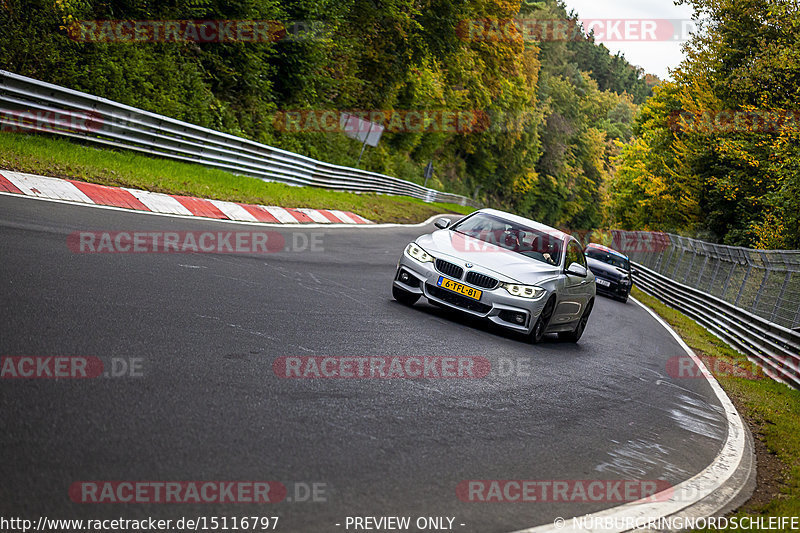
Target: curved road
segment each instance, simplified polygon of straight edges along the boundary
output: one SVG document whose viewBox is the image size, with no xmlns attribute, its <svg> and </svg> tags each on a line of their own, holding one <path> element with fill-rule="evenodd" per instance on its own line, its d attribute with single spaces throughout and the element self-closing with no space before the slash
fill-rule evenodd
<svg viewBox="0 0 800 533">
<path fill-rule="evenodd" d="M 457 532 L 505 532 L 599 510 L 616 503 L 465 503 L 455 496 L 459 481 L 476 479 L 587 480 L 664 480 L 676 485 L 711 463 L 726 436 L 726 420 L 706 380 L 670 378 L 666 361 L 684 353 L 668 333 L 636 303 L 623 304 L 599 297 L 584 337 L 578 345 L 550 341 L 537 346 L 425 303 L 409 309 L 391 300 L 390 283 L 402 247 L 429 228 L 317 229 L 275 229 L 304 250 L 265 254 L 76 254 L 67 247 L 67 236 L 74 231 L 253 230 L 259 227 L 164 217 L 0 196 L 0 356 L 91 356 L 140 360 L 141 376 L 87 380 L 0 380 L 0 516 L 67 518 L 279 515 L 279 531 L 345 531 L 346 516 L 450 516 Z M 75 504 L 67 489 L 79 480 L 277 480 L 293 491 L 312 483 L 324 484 L 326 501 L 277 503 L 265 506 L 241 504 Z M 492 372 L 484 379 L 305 380 L 276 378 L 272 363 L 280 356 L 483 356 L 492 363 Z"/>
</svg>

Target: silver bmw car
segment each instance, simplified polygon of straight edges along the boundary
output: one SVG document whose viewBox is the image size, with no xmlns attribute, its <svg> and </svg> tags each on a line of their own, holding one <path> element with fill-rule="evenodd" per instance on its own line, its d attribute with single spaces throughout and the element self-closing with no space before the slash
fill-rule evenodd
<svg viewBox="0 0 800 533">
<path fill-rule="evenodd" d="M 560 339 L 577 342 L 583 333 L 592 310 L 596 293 L 595 278 L 589 269 L 581 246 L 575 238 L 558 230 L 525 218 L 493 209 L 481 209 L 451 225 L 450 219 L 442 218 L 434 222 L 438 230 L 420 237 L 406 247 L 399 261 L 392 289 L 394 298 L 401 303 L 412 306 L 422 296 L 435 305 L 453 308 L 472 315 L 485 318 L 502 327 L 528 335 L 533 343 L 539 342 L 547 333 L 557 333 Z"/>
</svg>

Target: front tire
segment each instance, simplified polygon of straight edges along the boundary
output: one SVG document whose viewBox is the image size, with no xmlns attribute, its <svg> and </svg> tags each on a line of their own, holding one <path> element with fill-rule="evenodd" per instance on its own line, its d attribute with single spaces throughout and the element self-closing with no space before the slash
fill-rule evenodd
<svg viewBox="0 0 800 533">
<path fill-rule="evenodd" d="M 587 307 L 577 324 L 575 330 L 568 332 L 559 332 L 559 339 L 561 340 L 571 342 L 578 342 L 582 335 L 588 322 L 588 320 L 593 308 L 594 300 L 592 300 Z"/>
<path fill-rule="evenodd" d="M 395 300 L 399 302 L 404 305 L 411 306 L 415 304 L 419 299 L 421 295 L 411 293 L 395 286 L 392 286 L 392 294 Z"/>
<path fill-rule="evenodd" d="M 539 316 L 530 335 L 530 339 L 533 344 L 539 343 L 543 338 L 548 325 L 553 313 L 555 306 L 555 297 L 551 297 L 546 304 Z"/>
</svg>

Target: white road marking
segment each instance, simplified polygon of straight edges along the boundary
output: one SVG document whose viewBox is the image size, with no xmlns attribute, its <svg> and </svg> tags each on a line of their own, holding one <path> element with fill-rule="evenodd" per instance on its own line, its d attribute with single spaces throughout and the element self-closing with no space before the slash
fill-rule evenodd
<svg viewBox="0 0 800 533">
<path fill-rule="evenodd" d="M 698 518 L 712 515 L 720 510 L 737 495 L 741 487 L 725 487 L 722 503 L 716 503 L 713 509 L 704 503 L 702 509 L 694 510 L 688 509 L 711 494 L 721 490 L 743 461 L 747 439 L 747 430 L 735 407 L 717 381 L 683 339 L 657 314 L 630 296 L 631 300 L 643 308 L 667 330 L 702 372 L 721 404 L 728 422 L 727 438 L 715 460 L 698 474 L 664 492 L 643 500 L 636 501 L 573 519 L 568 517 L 560 528 L 553 523 L 518 531 L 514 533 L 574 532 L 591 531 L 580 526 L 594 522 L 595 526 L 605 522 L 616 527 L 603 528 L 603 532 L 618 533 L 633 530 L 627 527 L 619 527 L 625 524 L 636 524 L 637 519 L 644 523 L 674 515 L 685 518 L 690 517 Z M 641 528 L 637 531 L 649 531 Z"/>
<path fill-rule="evenodd" d="M 315 209 L 301 208 L 297 210 L 307 215 L 315 222 L 325 224 L 330 224 L 331 221 Z"/>
<path fill-rule="evenodd" d="M 345 213 L 339 210 L 327 210 L 332 214 L 339 219 L 345 223 L 350 224 L 358 224 L 358 222 Z"/>
<path fill-rule="evenodd" d="M 12 183 L 26 195 L 45 198 L 53 198 L 67 201 L 71 201 L 92 204 L 96 203 L 70 182 L 61 179 L 37 176 L 28 174 L 7 171 L 3 171 L 3 175 Z"/>
<path fill-rule="evenodd" d="M 285 209 L 281 207 L 271 206 L 264 206 L 264 210 L 265 209 L 281 223 L 296 224 L 300 222 L 294 217 Z"/>
<path fill-rule="evenodd" d="M 154 212 L 171 214 L 186 215 L 193 216 L 193 213 L 174 198 L 166 194 L 152 192 L 134 189 L 123 188 L 132 194 L 149 209 Z"/>
<path fill-rule="evenodd" d="M 129 214 L 166 217 L 186 219 L 198 219 L 218 223 L 244 225 L 253 225 L 261 227 L 272 227 L 276 228 L 287 227 L 283 223 L 251 222 L 221 219 L 215 219 L 200 217 L 190 214 L 189 215 L 136 210 L 114 206 L 87 203 L 26 195 L 5 191 L 0 191 L 0 196 L 4 196 L 50 202 L 101 209 L 120 211 Z M 421 228 L 432 224 L 436 219 L 444 217 L 453 217 L 462 218 L 462 215 L 456 215 L 443 213 L 429 217 L 426 221 L 414 224 L 389 223 L 348 225 L 342 224 L 302 224 L 303 229 L 316 229 L 321 228 L 345 230 L 362 229 L 413 228 Z M 9 171 L 3 171 L 4 177 Z"/>
<path fill-rule="evenodd" d="M 235 220 L 251 222 L 256 222 L 259 220 L 255 217 L 243 207 L 235 203 L 225 201 L 213 200 L 208 200 L 231 220 Z"/>
</svg>

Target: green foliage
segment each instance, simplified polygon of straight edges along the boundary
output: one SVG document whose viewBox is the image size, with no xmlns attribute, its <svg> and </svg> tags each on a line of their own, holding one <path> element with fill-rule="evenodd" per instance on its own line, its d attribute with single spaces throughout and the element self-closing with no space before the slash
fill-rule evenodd
<svg viewBox="0 0 800 533">
<path fill-rule="evenodd" d="M 297 187 L 234 174 L 221 170 L 183 162 L 158 160 L 133 152 L 118 152 L 97 149 L 58 138 L 43 136 L 29 136 L 18 133 L 4 133 L 0 138 L 0 167 L 41 175 L 74 179 L 111 186 L 127 187 L 165 193 L 263 205 L 271 205 L 352 211 L 374 222 L 418 223 L 442 212 L 468 214 L 475 209 L 454 204 L 438 203 L 425 203 L 415 198 L 373 194 L 358 194 L 311 187 Z"/>
<path fill-rule="evenodd" d="M 687 58 L 675 73 L 675 82 L 657 90 L 655 96 L 644 105 L 636 122 L 637 139 L 622 150 L 617 174 L 612 187 L 612 210 L 621 226 L 638 229 L 646 226 L 694 234 L 729 244 L 763 248 L 800 248 L 800 126 L 794 115 L 800 111 L 800 8 L 796 3 L 779 0 L 691 0 L 698 14 L 707 20 L 687 49 Z M 774 119 L 759 124 L 759 118 L 771 113 Z"/>
<path fill-rule="evenodd" d="M 770 467 L 773 476 L 779 475 L 780 492 L 769 499 L 753 498 L 737 509 L 732 517 L 738 517 L 739 527 L 697 529 L 692 531 L 713 533 L 721 531 L 734 532 L 744 532 L 753 530 L 742 526 L 749 523 L 742 517 L 751 517 L 753 525 L 758 520 L 768 521 L 771 517 L 792 516 L 800 515 L 800 392 L 767 377 L 754 378 L 739 377 L 756 374 L 754 363 L 699 324 L 681 312 L 667 306 L 634 286 L 632 296 L 658 313 L 686 342 L 697 355 L 721 363 L 717 365 L 710 365 L 709 369 L 735 403 L 738 410 L 747 421 L 755 437 L 765 445 L 767 450 L 780 465 L 780 474 L 775 474 L 775 466 Z"/>
<path fill-rule="evenodd" d="M 498 39 L 473 39 L 457 30 L 467 22 L 485 20 L 489 24 L 514 18 L 575 19 L 558 0 L 211 0 L 173 0 L 169 2 L 117 0 L 5 0 L 0 5 L 0 53 L 2 68 L 342 165 L 354 166 L 361 146 L 339 132 L 286 131 L 275 122 L 278 111 L 319 110 L 451 111 L 471 113 L 481 121 L 469 132 L 441 128 L 386 132 L 378 148 L 367 148 L 361 166 L 421 183 L 424 164 L 433 160 L 436 171 L 432 185 L 471 196 L 477 192 L 484 202 L 517 211 L 551 224 L 587 228 L 603 223 L 605 194 L 618 144 L 631 138 L 634 112 L 651 90 L 641 72 L 585 35 L 571 42 L 527 42 L 507 32 Z M 187 42 L 77 42 L 68 33 L 80 20 L 174 20 L 178 19 L 273 20 L 305 29 L 272 42 L 197 43 Z"/>
</svg>

